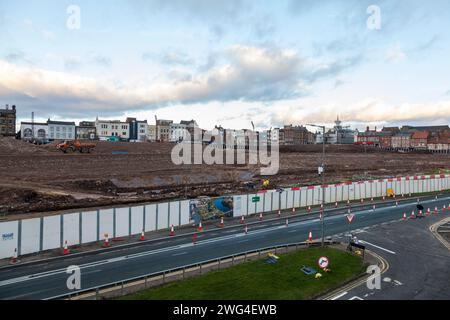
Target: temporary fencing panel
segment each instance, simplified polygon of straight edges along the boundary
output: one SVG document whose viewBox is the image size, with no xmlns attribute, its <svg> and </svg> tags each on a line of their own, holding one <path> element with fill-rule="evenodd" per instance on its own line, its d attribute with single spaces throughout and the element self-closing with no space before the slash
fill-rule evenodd
<svg viewBox="0 0 450 320">
<path fill-rule="evenodd" d="M 79 225 L 80 219 L 80 213 L 73 213 L 71 214 L 64 214 L 63 217 L 63 233 L 62 237 L 63 244 L 66 240 L 69 246 L 72 245 L 76 245 L 80 243 L 80 223 Z"/>
<path fill-rule="evenodd" d="M 40 232 L 41 218 L 36 218 L 34 219 L 28 219 L 22 220 L 21 231 L 22 236 L 21 237 L 21 243 L 20 250 L 19 254 L 27 254 L 37 252 L 40 250 Z"/>
<path fill-rule="evenodd" d="M 114 236 L 114 209 L 101 209 L 103 210 L 99 210 L 99 236 L 101 240 L 103 240 L 105 235 L 107 234 L 110 239 Z"/>
<path fill-rule="evenodd" d="M 151 231 L 153 231 L 157 229 L 157 205 L 155 204 L 145 205 L 145 230 L 146 232 Z"/>
<path fill-rule="evenodd" d="M 157 213 L 158 211 L 157 218 L 158 216 L 157 221 L 158 219 L 157 228 L 158 230 L 162 229 L 166 229 L 169 228 L 169 221 L 168 217 L 169 211 L 168 213 L 169 207 L 169 203 L 161 203 L 157 205 Z"/>
<path fill-rule="evenodd" d="M 98 212 L 96 211 L 90 211 L 86 212 L 82 212 L 81 215 L 82 224 L 81 222 L 82 233 L 81 242 L 83 243 L 87 243 L 96 241 L 102 238 L 100 233 L 98 238 L 97 235 L 97 220 Z"/>
<path fill-rule="evenodd" d="M 169 226 L 173 225 L 174 226 L 179 226 L 180 222 L 180 212 L 179 208 L 180 204 L 179 201 L 174 201 L 176 202 L 170 202 L 170 213 Z"/>
<path fill-rule="evenodd" d="M 144 228 L 143 224 L 144 214 L 144 206 L 138 206 L 134 207 L 131 207 L 131 234 L 139 234 Z"/>
<path fill-rule="evenodd" d="M 59 248 L 61 247 L 61 218 L 60 214 L 55 216 L 43 217 L 43 244 L 42 249 L 45 250 Z"/>
<path fill-rule="evenodd" d="M 0 254 L 0 258 L 7 258 L 12 257 L 16 248 L 18 248 L 18 221 L 13 221 L 7 222 L 0 223 L 0 237 L 1 235 L 0 241 L 1 247 Z"/>
</svg>

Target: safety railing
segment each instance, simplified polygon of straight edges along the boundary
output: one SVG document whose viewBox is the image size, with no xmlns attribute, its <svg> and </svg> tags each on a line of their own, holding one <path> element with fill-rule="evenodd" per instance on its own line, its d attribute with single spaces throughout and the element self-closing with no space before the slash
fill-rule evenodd
<svg viewBox="0 0 450 320">
<path fill-rule="evenodd" d="M 304 247 L 320 245 L 320 242 L 304 242 L 276 245 L 242 252 L 231 255 L 224 256 L 174 268 L 164 270 L 109 283 L 80 290 L 63 294 L 45 299 L 46 300 L 69 299 L 95 299 L 120 297 L 130 293 L 175 281 L 184 279 L 189 276 L 198 275 L 211 271 L 218 270 L 238 264 L 262 258 L 263 254 L 271 252 L 275 254 L 284 253 L 297 250 Z M 339 242 L 328 240 L 324 244 L 338 244 Z"/>
</svg>

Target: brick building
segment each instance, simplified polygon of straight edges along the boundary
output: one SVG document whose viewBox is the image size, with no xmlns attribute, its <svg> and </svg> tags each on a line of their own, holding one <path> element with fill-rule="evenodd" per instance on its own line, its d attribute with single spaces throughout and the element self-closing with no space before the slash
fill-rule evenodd
<svg viewBox="0 0 450 320">
<path fill-rule="evenodd" d="M 0 136 L 14 136 L 16 132 L 16 107 L 14 104 L 10 109 L 9 105 L 6 105 L 4 109 L 0 109 Z"/>
</svg>

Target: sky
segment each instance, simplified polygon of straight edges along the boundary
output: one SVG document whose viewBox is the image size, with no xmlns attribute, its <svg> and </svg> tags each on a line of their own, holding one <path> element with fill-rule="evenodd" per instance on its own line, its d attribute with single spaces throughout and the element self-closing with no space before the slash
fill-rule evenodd
<svg viewBox="0 0 450 320">
<path fill-rule="evenodd" d="M 397 125 L 448 124 L 450 120 L 450 2 L 446 0 L 278 0 L 100 0 L 96 1 L 76 0 L 0 0 L 0 105 L 17 105 L 19 121 L 29 121 L 33 110 L 37 120 L 55 119 L 76 121 L 100 119 L 123 119 L 129 115 L 154 123 L 155 117 L 177 121 L 195 119 L 202 128 L 210 129 L 217 125 L 236 129 L 251 128 L 252 120 L 258 129 L 311 123 L 331 125 L 338 115 L 344 123 L 359 128 Z"/>
</svg>

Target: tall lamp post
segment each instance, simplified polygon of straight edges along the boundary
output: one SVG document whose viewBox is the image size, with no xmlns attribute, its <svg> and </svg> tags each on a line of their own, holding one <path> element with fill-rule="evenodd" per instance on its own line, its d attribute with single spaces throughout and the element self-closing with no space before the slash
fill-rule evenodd
<svg viewBox="0 0 450 320">
<path fill-rule="evenodd" d="M 321 246 L 324 247 L 324 235 L 325 205 L 325 187 L 324 189 L 325 181 L 325 130 L 326 130 L 325 126 L 323 126 L 312 124 L 307 124 L 308 126 L 317 127 L 322 129 L 322 161 L 321 165 L 318 170 L 321 175 L 322 179 L 322 208 L 321 231 Z"/>
</svg>

